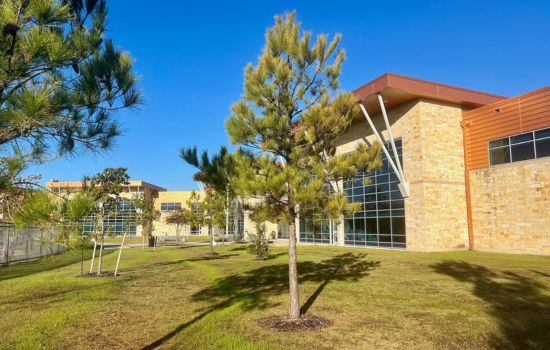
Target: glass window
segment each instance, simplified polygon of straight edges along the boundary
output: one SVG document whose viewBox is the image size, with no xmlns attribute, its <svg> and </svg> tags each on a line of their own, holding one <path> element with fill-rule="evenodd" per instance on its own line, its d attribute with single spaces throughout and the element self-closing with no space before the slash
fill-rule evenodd
<svg viewBox="0 0 550 350">
<path fill-rule="evenodd" d="M 379 234 L 382 235 L 387 235 L 391 234 L 390 218 L 379 218 L 378 222 L 379 224 Z"/>
<path fill-rule="evenodd" d="M 374 172 L 366 174 L 360 172 L 350 181 L 343 181 L 343 192 L 347 197 L 348 202 L 354 202 L 362 204 L 361 210 L 353 215 L 344 216 L 344 245 L 402 248 L 406 248 L 405 237 L 404 200 L 397 186 L 397 176 L 388 164 L 387 158 L 382 154 L 383 167 Z M 330 230 L 330 224 L 314 213 L 300 218 L 300 241 L 305 242 L 330 243 L 331 232 L 337 231 L 335 225 Z M 402 162 L 402 140 L 395 140 L 398 156 Z M 311 225 L 313 217 L 323 225 Z M 386 146 L 392 156 L 391 146 L 388 142 Z M 395 235 L 399 235 L 396 239 L 391 238 Z M 396 232 L 392 231 L 394 225 Z M 333 235 L 334 240 L 337 235 Z"/>
<path fill-rule="evenodd" d="M 177 202 L 168 202 L 164 203 L 161 203 L 161 211 L 169 211 L 180 210 L 182 207 L 181 203 Z"/>
<path fill-rule="evenodd" d="M 536 152 L 537 158 L 546 157 L 550 156 L 550 138 L 546 138 L 548 139 L 544 139 L 538 140 L 536 142 Z"/>
<path fill-rule="evenodd" d="M 502 148 L 498 148 L 491 150 L 490 151 L 490 164 L 492 165 L 496 165 L 501 164 L 510 163 L 511 158 L 510 157 L 510 152 L 509 147 L 504 147 Z"/>
<path fill-rule="evenodd" d="M 200 235 L 201 233 L 201 227 L 199 226 L 191 226 L 190 229 L 190 235 Z"/>
<path fill-rule="evenodd" d="M 377 202 L 368 202 L 370 203 L 365 203 L 364 205 L 365 211 L 376 211 L 377 206 L 376 203 Z"/>
<path fill-rule="evenodd" d="M 546 138 L 550 138 L 550 128 L 546 128 L 548 129 L 544 129 L 536 131 L 535 132 L 535 138 L 538 139 Z"/>
<path fill-rule="evenodd" d="M 393 235 L 392 238 L 394 243 L 405 243 L 405 236 Z"/>
<path fill-rule="evenodd" d="M 383 154 L 382 158 L 384 166 L 375 172 L 363 176 L 371 181 L 371 185 L 362 185 L 364 190 L 363 205 L 364 212 L 357 213 L 352 220 L 348 219 L 344 220 L 345 245 L 361 245 L 400 248 L 406 248 L 405 237 L 404 200 L 397 188 L 397 176 L 388 165 L 387 159 Z M 349 190 L 352 185 L 346 182 L 343 187 L 349 202 L 357 200 Z M 402 157 L 401 140 L 396 140 L 396 146 L 400 160 Z M 391 146 L 388 142 L 387 147 L 392 155 Z"/>
<path fill-rule="evenodd" d="M 494 148 L 498 147 L 507 146 L 509 145 L 509 138 L 503 138 L 503 139 L 491 141 L 489 143 L 489 148 Z"/>
<path fill-rule="evenodd" d="M 354 221 L 355 227 L 355 233 L 358 234 L 364 234 L 365 232 L 365 223 L 364 219 L 360 218 L 362 219 L 355 219 L 355 223 Z"/>
<path fill-rule="evenodd" d="M 376 235 L 368 235 L 366 236 L 367 242 L 377 242 L 378 240 L 378 236 Z"/>
<path fill-rule="evenodd" d="M 395 235 L 405 235 L 405 218 L 403 217 L 393 217 L 392 220 L 392 233 Z"/>
<path fill-rule="evenodd" d="M 377 220 L 375 219 L 366 219 L 366 233 L 376 235 L 377 233 Z"/>
<path fill-rule="evenodd" d="M 531 159 L 535 158 L 534 148 L 534 144 L 531 142 L 526 142 L 528 143 L 514 144 L 511 146 L 512 154 L 512 159 L 514 162 L 519 161 Z"/>
<path fill-rule="evenodd" d="M 490 165 L 494 165 L 545 157 L 550 156 L 550 128 L 546 128 L 504 138 L 497 140 L 489 141 L 489 157 Z"/>
<path fill-rule="evenodd" d="M 511 139 L 511 144 L 515 144 L 520 143 L 531 141 L 533 140 L 533 133 L 531 132 L 527 133 L 513 136 L 509 139 Z"/>
</svg>

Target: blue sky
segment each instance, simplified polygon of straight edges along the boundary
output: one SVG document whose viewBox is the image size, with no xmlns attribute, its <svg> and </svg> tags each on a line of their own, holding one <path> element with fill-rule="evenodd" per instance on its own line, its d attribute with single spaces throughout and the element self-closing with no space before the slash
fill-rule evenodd
<svg viewBox="0 0 550 350">
<path fill-rule="evenodd" d="M 296 9 L 302 27 L 315 33 L 343 33 L 342 47 L 346 49 L 348 61 L 344 64 L 341 79 L 343 89 L 352 90 L 386 72 L 392 72 L 498 94 L 512 96 L 550 84 L 550 1 L 319 1 L 160 1 L 156 3 L 143 0 L 130 1 L 110 0 L 109 34 L 119 46 L 130 52 L 136 60 L 135 70 L 142 78 L 142 88 L 147 101 L 140 111 L 120 114 L 126 134 L 117 140 L 115 148 L 105 155 L 86 155 L 54 161 L 31 172 L 42 174 L 43 179 L 77 180 L 100 171 L 106 167 L 126 166 L 132 178 L 147 181 L 172 190 L 195 189 L 195 185 L 191 178 L 194 170 L 178 158 L 179 147 L 196 145 L 214 151 L 222 144 L 229 143 L 223 124 L 229 113 L 229 107 L 242 94 L 242 72 L 246 63 L 255 61 L 264 43 L 264 30 L 273 24 L 273 15 Z"/>
</svg>

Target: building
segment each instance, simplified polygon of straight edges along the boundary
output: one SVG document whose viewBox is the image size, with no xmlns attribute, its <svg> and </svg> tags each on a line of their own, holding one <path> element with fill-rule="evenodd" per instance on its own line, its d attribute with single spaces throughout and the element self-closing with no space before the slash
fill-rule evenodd
<svg viewBox="0 0 550 350">
<path fill-rule="evenodd" d="M 349 200 L 363 203 L 363 211 L 343 220 L 339 225 L 327 225 L 312 233 L 302 219 L 300 237 L 301 241 L 316 242 L 336 242 L 344 245 L 405 248 L 412 251 L 436 251 L 468 249 L 513 253 L 550 254 L 550 86 L 519 96 L 510 98 L 393 74 L 386 74 L 353 91 L 365 108 L 392 156 L 390 129 L 402 166 L 403 176 L 408 186 L 407 199 L 399 189 L 399 177 L 384 157 L 384 167 L 369 176 L 373 183 L 365 187 L 360 173 L 355 180 L 342 184 Z M 342 137 L 337 148 L 338 153 L 352 152 L 358 142 L 373 142 L 378 139 L 363 114 L 359 115 L 347 134 Z M 381 104 L 387 111 L 389 131 L 384 121 Z"/>
<path fill-rule="evenodd" d="M 162 236 L 176 236 L 176 227 L 166 223 L 166 218 L 173 212 L 180 209 L 195 210 L 200 210 L 200 201 L 196 203 L 189 202 L 193 191 L 169 191 L 162 187 L 140 180 L 134 180 L 129 182 L 120 195 L 122 200 L 109 216 L 105 219 L 104 224 L 108 232 L 115 235 L 141 236 L 143 228 L 136 222 L 136 207 L 133 202 L 141 194 L 148 192 L 153 201 L 155 207 L 160 213 L 159 219 L 155 221 L 152 234 Z M 57 194 L 68 197 L 82 191 L 84 186 L 84 182 L 70 182 L 50 181 L 46 183 L 46 187 Z M 230 212 L 228 237 L 238 236 L 243 237 L 245 233 L 244 228 L 244 211 L 238 206 Z M 209 234 L 209 228 L 186 225 L 181 233 L 185 235 L 200 235 L 205 236 Z M 92 233 L 95 229 L 95 221 L 93 217 L 89 217 L 84 220 L 84 233 Z M 213 233 L 218 236 L 224 234 L 225 228 L 213 227 Z M 200 199 L 204 197 L 204 192 L 196 191 Z M 250 221 L 247 215 L 248 226 L 255 227 Z"/>
<path fill-rule="evenodd" d="M 117 207 L 110 209 L 115 212 L 104 220 L 104 224 L 108 231 L 117 235 L 122 235 L 125 233 L 131 236 L 142 236 L 142 228 L 136 222 L 136 208 L 133 201 L 141 194 L 148 192 L 153 200 L 157 200 L 159 193 L 168 191 L 166 189 L 143 181 L 129 181 L 120 195 L 122 200 Z M 80 181 L 69 182 L 53 181 L 47 181 L 45 187 L 59 195 L 69 198 L 73 195 L 82 191 L 85 184 Z M 95 229 L 95 221 L 93 217 L 89 217 L 84 220 L 84 233 L 92 233 Z"/>
<path fill-rule="evenodd" d="M 358 115 L 349 131 L 338 140 L 337 154 L 352 153 L 357 144 L 382 141 L 388 153 L 382 155 L 384 166 L 372 174 L 357 174 L 356 178 L 341 184 L 349 200 L 362 203 L 362 210 L 351 217 L 343 217 L 337 222 L 324 220 L 322 225 L 311 225 L 311 218 L 302 217 L 297 220 L 300 243 L 330 244 L 334 245 L 407 249 L 411 251 L 439 251 L 472 249 L 497 252 L 537 254 L 550 254 L 550 86 L 511 98 L 388 73 L 353 91 L 370 118 L 371 126 L 363 114 Z M 135 182 L 137 191 L 147 189 L 154 193 L 155 204 L 165 217 L 171 209 L 186 205 L 190 192 L 174 192 L 143 182 Z M 247 213 L 241 209 L 232 214 L 230 227 L 233 233 L 245 236 L 256 231 Z M 288 239 L 288 228 L 283 223 L 266 223 L 266 232 L 279 239 Z M 162 218 L 155 226 L 156 234 L 175 235 L 175 228 L 165 224 Z M 55 189 L 71 183 L 47 183 L 48 188 Z M 207 234 L 204 228 L 192 228 L 190 234 Z M 370 177 L 371 183 L 366 187 L 363 177 Z M 131 228 L 136 235 L 141 230 Z M 224 230 L 215 228 L 217 234 Z"/>
</svg>

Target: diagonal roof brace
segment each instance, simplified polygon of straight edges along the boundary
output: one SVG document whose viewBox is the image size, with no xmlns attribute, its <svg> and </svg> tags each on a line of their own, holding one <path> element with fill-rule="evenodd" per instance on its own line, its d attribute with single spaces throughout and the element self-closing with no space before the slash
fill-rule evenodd
<svg viewBox="0 0 550 350">
<path fill-rule="evenodd" d="M 370 127 L 373 131 L 376 138 L 381 145 L 383 151 L 388 161 L 388 162 L 398 178 L 399 182 L 398 187 L 401 193 L 404 198 L 408 198 L 409 196 L 408 184 L 405 180 L 402 170 L 399 158 L 397 155 L 397 152 L 387 117 L 387 115 L 380 95 L 378 95 L 381 106 L 382 112 L 386 126 L 388 130 L 388 133 L 395 157 L 395 161 L 399 164 L 396 166 L 381 137 L 374 125 L 370 117 L 363 104 L 359 104 L 360 107 Z"/>
<path fill-rule="evenodd" d="M 202 182 L 198 181 L 196 181 L 198 188 L 199 186 L 200 191 L 204 191 L 204 184 L 203 186 Z"/>
</svg>

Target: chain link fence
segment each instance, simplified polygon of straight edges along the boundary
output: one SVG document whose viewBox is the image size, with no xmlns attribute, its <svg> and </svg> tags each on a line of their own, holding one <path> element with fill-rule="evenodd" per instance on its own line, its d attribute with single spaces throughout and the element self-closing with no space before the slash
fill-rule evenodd
<svg viewBox="0 0 550 350">
<path fill-rule="evenodd" d="M 38 228 L 18 229 L 10 224 L 0 223 L 0 265 L 6 265 L 10 263 L 34 259 L 44 256 L 62 252 L 65 248 L 61 245 L 56 243 L 52 243 L 54 236 L 54 232 L 44 232 Z"/>
</svg>

